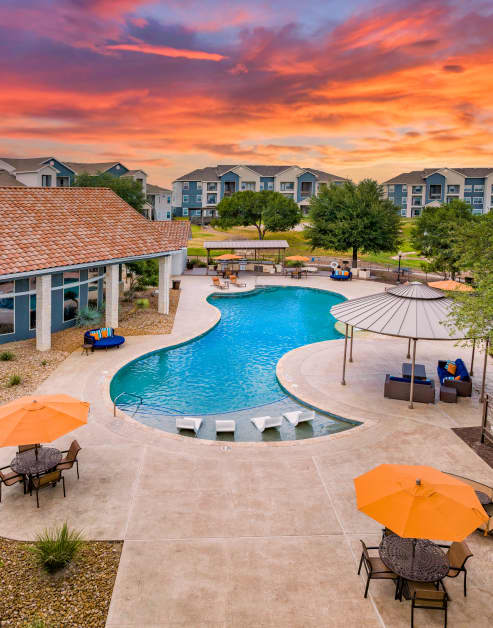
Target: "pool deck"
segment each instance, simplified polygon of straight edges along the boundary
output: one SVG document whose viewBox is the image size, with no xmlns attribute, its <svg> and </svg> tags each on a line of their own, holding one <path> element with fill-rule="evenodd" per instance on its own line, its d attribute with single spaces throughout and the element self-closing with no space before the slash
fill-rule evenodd
<svg viewBox="0 0 493 628">
<path fill-rule="evenodd" d="M 66 472 L 67 497 L 64 501 L 60 487 L 40 493 L 40 509 L 16 487 L 4 487 L 0 509 L 0 535 L 27 540 L 46 526 L 64 521 L 83 530 L 87 538 L 125 540 L 107 625 L 113 627 L 316 627 L 323 626 L 408 627 L 411 604 L 395 602 L 391 582 L 371 582 L 369 599 L 363 599 L 364 580 L 356 575 L 361 538 L 371 545 L 379 544 L 380 526 L 356 510 L 352 478 L 381 463 L 427 464 L 493 484 L 493 471 L 451 431 L 450 427 L 479 424 L 478 398 L 460 400 L 458 404 L 417 405 L 408 411 L 406 402 L 384 400 L 382 373 L 398 370 L 406 352 L 405 341 L 363 335 L 354 337 L 354 363 L 348 366 L 346 387 L 339 385 L 342 342 L 337 340 L 301 348 L 284 356 L 278 366 L 279 377 L 300 399 L 313 400 L 320 408 L 365 421 L 361 427 L 319 439 L 281 443 L 215 443 L 173 435 L 141 425 L 119 412 L 114 418 L 108 391 L 110 379 L 122 365 L 146 352 L 182 342 L 206 331 L 218 321 L 218 311 L 204 300 L 213 289 L 210 278 L 186 275 L 172 335 L 130 337 L 121 349 L 84 356 L 75 351 L 41 386 L 38 393 L 66 392 L 92 403 L 88 425 L 54 443 L 65 450 L 75 436 L 81 444 L 79 482 L 74 471 Z M 462 598 L 462 578 L 446 581 L 453 600 L 449 608 L 450 626 L 492 626 L 493 539 L 473 533 L 467 541 L 475 555 L 468 563 L 468 597 Z M 335 283 L 327 277 L 312 277 L 302 281 L 269 276 L 258 280 L 260 284 L 305 286 L 329 289 L 351 298 L 381 291 L 385 284 L 360 281 Z M 457 356 L 453 343 L 423 343 L 418 343 L 418 359 L 432 373 L 438 355 Z M 442 613 L 417 610 L 416 626 L 443 626 Z M 11 462 L 14 448 L 0 450 L 2 466 Z M 482 356 L 478 356 L 475 369 L 478 382 Z"/>
</svg>

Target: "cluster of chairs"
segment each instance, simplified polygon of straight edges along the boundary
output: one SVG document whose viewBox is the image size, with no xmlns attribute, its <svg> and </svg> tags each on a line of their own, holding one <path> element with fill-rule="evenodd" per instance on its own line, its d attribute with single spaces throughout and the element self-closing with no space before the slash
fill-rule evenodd
<svg viewBox="0 0 493 628">
<path fill-rule="evenodd" d="M 411 628 L 414 626 L 414 610 L 417 608 L 444 611 L 444 626 L 447 627 L 447 614 L 449 597 L 442 581 L 435 583 L 426 582 L 406 581 L 407 590 L 411 603 Z M 368 594 L 369 584 L 372 579 L 385 579 L 394 581 L 396 588 L 396 599 L 402 600 L 402 587 L 399 588 L 399 575 L 388 569 L 379 556 L 370 556 L 369 550 L 378 550 L 380 547 L 368 547 L 361 538 L 362 550 L 358 571 L 358 576 L 364 566 L 367 578 L 364 595 L 365 599 Z M 449 562 L 449 570 L 445 577 L 454 578 L 464 573 L 464 596 L 467 596 L 467 574 L 466 563 L 469 558 L 473 556 L 465 542 L 454 542 L 450 545 L 439 545 L 447 550 L 446 555 Z M 384 528 L 383 535 L 394 534 L 389 530 Z M 439 590 L 441 585 L 443 590 Z"/>
<path fill-rule="evenodd" d="M 292 426 L 296 427 L 299 423 L 313 420 L 315 417 L 315 411 L 304 412 L 300 410 L 287 412 L 280 416 L 275 417 L 265 416 L 252 418 L 251 421 L 261 433 L 266 429 L 280 427 L 284 417 Z M 192 430 L 197 434 L 203 422 L 203 418 L 187 417 L 180 417 L 176 419 L 176 430 Z M 223 433 L 225 432 L 234 433 L 236 429 L 236 424 L 235 420 L 215 420 L 216 433 Z"/>
<path fill-rule="evenodd" d="M 81 448 L 75 439 L 69 449 L 60 452 L 65 455 L 55 468 L 44 473 L 26 477 L 26 475 L 20 474 L 12 470 L 10 465 L 0 468 L 0 502 L 2 497 L 1 493 L 2 483 L 6 486 L 11 486 L 18 483 L 23 483 L 25 493 L 28 489 L 31 497 L 34 489 L 36 496 L 37 508 L 39 508 L 39 492 L 41 489 L 51 485 L 54 486 L 61 482 L 63 487 L 63 495 L 66 496 L 65 483 L 65 479 L 63 476 L 63 471 L 72 469 L 74 465 L 76 466 L 77 476 L 79 480 L 79 468 L 77 456 Z M 41 445 L 31 444 L 18 447 L 18 454 L 37 448 Z"/>
<path fill-rule="evenodd" d="M 229 289 L 230 284 L 231 284 L 237 287 L 246 287 L 246 283 L 239 281 L 237 275 L 230 275 L 228 279 L 229 283 L 225 283 L 221 282 L 219 277 L 215 276 L 212 278 L 214 287 L 224 290 L 225 289 Z"/>
</svg>

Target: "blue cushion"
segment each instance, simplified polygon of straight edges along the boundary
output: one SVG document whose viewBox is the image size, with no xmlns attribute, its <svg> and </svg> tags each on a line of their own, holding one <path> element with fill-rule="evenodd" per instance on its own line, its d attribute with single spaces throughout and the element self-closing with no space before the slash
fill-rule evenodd
<svg viewBox="0 0 493 628">
<path fill-rule="evenodd" d="M 125 338 L 121 336 L 115 336 L 107 337 L 95 342 L 94 345 L 97 348 L 101 348 L 119 346 L 125 342 Z"/>
<path fill-rule="evenodd" d="M 390 375 L 389 380 L 393 381 L 410 383 L 411 379 L 409 378 L 404 378 L 395 376 L 391 376 Z M 414 382 L 416 384 L 425 384 L 430 385 L 432 384 L 431 380 L 421 380 L 415 379 Z"/>
</svg>

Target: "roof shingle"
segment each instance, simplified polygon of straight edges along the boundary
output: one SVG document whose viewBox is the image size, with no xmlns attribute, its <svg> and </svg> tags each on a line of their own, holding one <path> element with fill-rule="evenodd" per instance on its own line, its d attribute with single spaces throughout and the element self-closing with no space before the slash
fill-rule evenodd
<svg viewBox="0 0 493 628">
<path fill-rule="evenodd" d="M 243 164 L 234 164 L 232 165 L 220 165 L 213 167 L 206 167 L 201 169 L 197 169 L 178 178 L 176 181 L 217 181 L 222 175 L 231 170 L 238 167 Z M 295 166 L 291 165 L 245 165 L 245 167 L 255 172 L 261 177 L 273 177 L 281 172 Z M 345 178 L 322 171 L 311 168 L 307 168 L 299 167 L 303 170 L 307 170 L 314 173 L 318 177 L 320 181 L 326 181 L 345 180 Z"/>
<path fill-rule="evenodd" d="M 84 174 L 95 175 L 106 172 L 108 170 L 119 163 L 121 163 L 120 162 L 112 162 L 88 163 L 68 162 L 62 162 L 66 165 L 71 169 L 78 175 Z"/>
<path fill-rule="evenodd" d="M 185 227 L 173 228 L 158 228 L 126 203 L 109 188 L 54 188 L 0 187 L 0 276 L 74 265 L 102 262 L 107 260 L 157 255 L 182 248 Z"/>
</svg>

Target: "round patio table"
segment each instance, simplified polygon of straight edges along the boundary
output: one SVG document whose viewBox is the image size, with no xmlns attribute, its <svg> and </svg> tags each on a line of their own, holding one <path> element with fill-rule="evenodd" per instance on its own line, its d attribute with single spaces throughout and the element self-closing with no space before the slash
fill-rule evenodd
<svg viewBox="0 0 493 628">
<path fill-rule="evenodd" d="M 17 473 L 25 475 L 34 475 L 46 472 L 55 467 L 59 464 L 62 458 L 62 453 L 59 449 L 48 447 L 42 447 L 38 449 L 36 458 L 35 450 L 33 449 L 17 454 L 10 464 L 11 468 Z"/>
<path fill-rule="evenodd" d="M 386 566 L 403 579 L 422 582 L 438 582 L 446 576 L 449 570 L 449 562 L 447 557 L 440 547 L 431 541 L 422 539 L 403 538 L 396 535 L 390 535 L 383 538 L 379 548 L 380 557 Z M 415 543 L 415 551 L 413 557 L 413 543 Z"/>
</svg>

